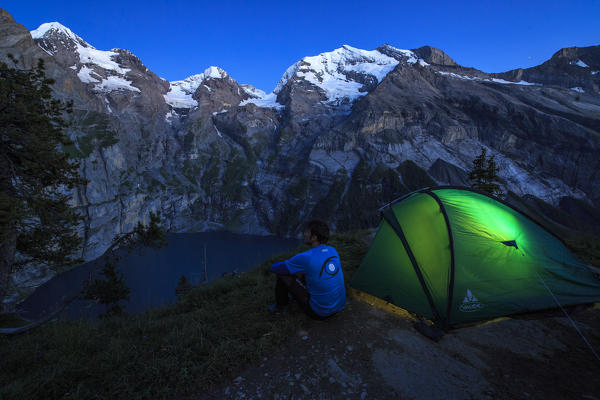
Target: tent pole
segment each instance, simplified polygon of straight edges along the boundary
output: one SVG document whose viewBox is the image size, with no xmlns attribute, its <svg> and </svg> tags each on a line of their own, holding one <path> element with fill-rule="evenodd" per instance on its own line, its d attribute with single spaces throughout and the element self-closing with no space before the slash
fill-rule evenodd
<svg viewBox="0 0 600 400">
<path fill-rule="evenodd" d="M 426 284 L 420 268 L 401 227 L 401 226 L 392 210 L 391 209 L 384 211 L 383 216 L 386 221 L 392 228 L 401 241 L 406 252 L 410 260 L 419 281 L 422 287 L 434 316 L 434 323 L 441 322 L 442 320 L 433 300 L 432 296 Z"/>
<path fill-rule="evenodd" d="M 432 188 L 428 187 L 425 187 L 427 188 L 422 188 L 411 192 L 401 196 L 395 199 L 381 207 L 377 210 L 380 212 L 391 205 L 403 200 L 413 194 L 421 192 L 430 190 Z"/>
<path fill-rule="evenodd" d="M 452 231 L 448 215 L 444 206 L 440 198 L 433 192 L 430 190 L 425 193 L 431 196 L 437 203 L 444 218 L 446 224 L 449 240 L 449 247 L 451 260 L 450 271 L 450 277 L 448 289 L 448 297 L 447 310 L 444 325 L 444 329 L 448 331 L 450 320 L 452 303 L 453 299 L 454 286 L 455 272 L 455 264 L 454 243 Z"/>
</svg>

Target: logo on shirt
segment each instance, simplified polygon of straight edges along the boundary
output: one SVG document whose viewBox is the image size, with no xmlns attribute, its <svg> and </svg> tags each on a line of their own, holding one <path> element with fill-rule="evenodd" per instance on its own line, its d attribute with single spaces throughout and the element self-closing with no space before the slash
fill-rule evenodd
<svg viewBox="0 0 600 400">
<path fill-rule="evenodd" d="M 332 256 L 328 258 L 327 258 L 323 264 L 321 268 L 321 270 L 319 274 L 320 279 L 323 274 L 325 271 L 327 275 L 332 276 L 336 275 L 339 270 L 336 266 L 332 261 L 336 258 L 336 256 Z"/>
</svg>

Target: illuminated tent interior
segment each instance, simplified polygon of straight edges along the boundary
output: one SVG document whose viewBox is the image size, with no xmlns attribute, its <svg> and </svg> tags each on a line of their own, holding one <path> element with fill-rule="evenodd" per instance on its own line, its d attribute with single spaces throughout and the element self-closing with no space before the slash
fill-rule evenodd
<svg viewBox="0 0 600 400">
<path fill-rule="evenodd" d="M 482 320 L 511 314 L 562 306 L 600 301 L 600 282 L 588 266 L 579 261 L 557 237 L 520 212 L 500 200 L 474 190 L 451 187 L 437 187 L 412 193 L 386 207 L 382 213 L 382 220 L 372 244 L 351 283 L 352 287 L 432 320 L 436 325 L 446 328 L 458 324 Z"/>
</svg>

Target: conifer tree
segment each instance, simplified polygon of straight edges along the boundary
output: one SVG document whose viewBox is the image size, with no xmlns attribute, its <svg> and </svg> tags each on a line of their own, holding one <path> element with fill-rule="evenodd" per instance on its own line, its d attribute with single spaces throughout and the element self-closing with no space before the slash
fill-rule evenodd
<svg viewBox="0 0 600 400">
<path fill-rule="evenodd" d="M 167 245 L 165 232 L 160 226 L 161 221 L 159 213 L 150 212 L 148 226 L 138 222 L 133 231 L 118 235 L 113 240 L 113 242 L 104 255 L 106 259 L 100 274 L 105 277 L 102 279 L 96 279 L 93 283 L 85 282 L 82 290 L 84 298 L 96 301 L 106 306 L 105 316 L 117 315 L 123 312 L 122 308 L 119 303 L 124 300 L 128 300 L 130 296 L 130 289 L 125 283 L 122 273 L 117 271 L 117 265 L 123 258 L 132 253 L 134 249 L 142 247 L 149 247 L 157 249 Z M 118 250 L 125 250 L 125 253 Z"/>
<path fill-rule="evenodd" d="M 499 169 L 495 161 L 495 156 L 493 155 L 487 158 L 487 150 L 483 147 L 481 149 L 481 154 L 474 159 L 473 164 L 473 168 L 469 173 L 468 178 L 471 183 L 471 187 L 493 195 L 500 196 L 502 193 L 499 185 L 498 184 L 498 174 Z"/>
<path fill-rule="evenodd" d="M 72 255 L 81 243 L 75 228 L 82 219 L 69 204 L 71 199 L 70 190 L 86 182 L 78 176 L 78 164 L 70 159 L 60 148 L 73 143 L 62 131 L 68 125 L 63 116 L 72 112 L 72 102 L 65 103 L 52 98 L 51 86 L 55 81 L 45 77 L 43 60 L 39 60 L 37 67 L 31 70 L 16 69 L 17 61 L 10 55 L 14 68 L 0 61 L 0 308 L 7 289 L 8 279 L 12 271 L 29 263 L 53 267 L 64 266 L 78 262 Z"/>
<path fill-rule="evenodd" d="M 106 316 L 121 314 L 123 310 L 119 303 L 120 301 L 129 299 L 130 292 L 130 288 L 126 286 L 123 275 L 116 270 L 116 259 L 107 260 L 100 274 L 106 279 L 97 279 L 86 289 L 85 298 L 95 300 L 106 306 Z"/>
</svg>

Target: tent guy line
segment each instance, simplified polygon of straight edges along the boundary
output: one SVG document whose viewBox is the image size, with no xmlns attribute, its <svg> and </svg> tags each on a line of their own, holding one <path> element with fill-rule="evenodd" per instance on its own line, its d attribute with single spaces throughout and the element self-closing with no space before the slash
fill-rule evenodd
<svg viewBox="0 0 600 400">
<path fill-rule="evenodd" d="M 581 337 L 587 346 L 598 361 L 600 361 L 600 357 L 591 345 L 588 340 L 585 336 L 581 331 L 575 322 L 566 311 L 560 303 L 552 291 L 547 285 L 537 271 L 535 272 L 539 279 L 550 294 L 557 305 L 561 310 Z"/>
</svg>

